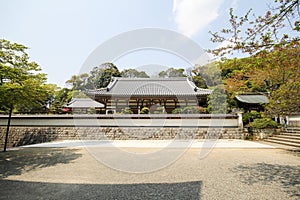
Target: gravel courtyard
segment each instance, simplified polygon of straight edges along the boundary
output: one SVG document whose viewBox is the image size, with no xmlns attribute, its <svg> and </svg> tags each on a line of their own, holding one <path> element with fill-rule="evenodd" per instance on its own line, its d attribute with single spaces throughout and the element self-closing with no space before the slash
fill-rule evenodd
<svg viewBox="0 0 300 200">
<path fill-rule="evenodd" d="M 6 153 L 0 153 L 0 199 L 130 199 L 273 199 L 300 199 L 300 153 L 279 149 L 261 149 L 215 148 L 206 156 L 200 159 L 199 154 L 200 149 L 192 148 L 188 150 L 174 162 L 157 171 L 145 173 L 128 173 L 113 169 L 96 160 L 88 149 L 80 147 L 70 147 L 68 148 L 22 148 L 11 150 Z M 127 148 L 123 150 L 138 154 L 148 153 L 155 149 L 137 148 Z M 102 147 L 97 150 L 107 155 L 113 152 L 112 148 Z M 181 151 L 181 149 L 175 148 L 167 150 L 171 152 Z"/>
</svg>

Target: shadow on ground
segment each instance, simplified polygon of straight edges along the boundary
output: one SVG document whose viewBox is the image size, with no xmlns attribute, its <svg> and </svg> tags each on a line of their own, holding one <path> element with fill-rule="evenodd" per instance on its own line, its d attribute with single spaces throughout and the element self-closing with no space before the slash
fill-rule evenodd
<svg viewBox="0 0 300 200">
<path fill-rule="evenodd" d="M 277 164 L 259 163 L 248 165 L 240 165 L 231 170 L 238 174 L 242 182 L 247 184 L 252 185 L 256 183 L 262 183 L 267 185 L 269 184 L 276 183 L 281 185 L 283 190 L 293 197 L 300 197 L 300 166 L 281 165 Z"/>
<path fill-rule="evenodd" d="M 30 182 L 4 180 L 0 180 L 0 191 L 1 195 L 0 198 L 7 199 L 48 199 L 75 199 L 79 200 L 88 199 L 129 199 L 133 200 L 138 199 L 158 199 L 162 200 L 177 199 L 200 200 L 200 195 L 202 182 L 200 181 L 173 183 L 159 183 L 137 184 L 74 184 L 52 183 Z M 10 189 L 14 187 L 14 191 Z"/>
<path fill-rule="evenodd" d="M 26 172 L 39 168 L 43 168 L 56 165 L 61 163 L 64 164 L 68 163 L 82 156 L 78 153 L 76 149 L 70 149 L 48 148 L 25 148 L 23 149 L 13 150 L 6 152 L 0 152 L 0 178 L 5 178 L 12 175 L 19 175 Z"/>
</svg>

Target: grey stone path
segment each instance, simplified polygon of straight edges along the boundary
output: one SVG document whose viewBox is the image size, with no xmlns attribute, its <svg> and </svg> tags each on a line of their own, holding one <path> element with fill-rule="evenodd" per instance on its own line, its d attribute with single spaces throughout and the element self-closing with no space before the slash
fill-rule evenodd
<svg viewBox="0 0 300 200">
<path fill-rule="evenodd" d="M 0 199 L 130 199 L 258 199 L 300 199 L 300 153 L 278 149 L 266 148 L 214 148 L 205 158 L 199 159 L 199 148 L 192 148 L 186 151 L 179 159 L 159 170 L 149 173 L 127 173 L 113 169 L 98 161 L 86 148 L 78 147 L 63 147 L 58 148 L 22 148 L 11 150 L 6 153 L 0 153 Z M 155 148 L 136 148 L 126 147 L 125 149 L 133 153 L 148 153 Z M 96 147 L 100 151 L 108 155 L 112 152 L 114 148 Z M 168 151 L 182 151 L 179 147 Z"/>
</svg>

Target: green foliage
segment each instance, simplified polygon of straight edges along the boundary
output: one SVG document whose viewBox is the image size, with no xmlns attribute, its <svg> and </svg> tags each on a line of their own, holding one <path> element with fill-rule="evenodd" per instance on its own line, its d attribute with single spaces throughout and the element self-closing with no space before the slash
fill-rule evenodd
<svg viewBox="0 0 300 200">
<path fill-rule="evenodd" d="M 30 110 L 33 108 L 42 108 L 49 97 L 54 92 L 52 85 L 46 85 L 46 74 L 40 73 L 41 69 L 37 63 L 30 61 L 28 54 L 26 53 L 27 47 L 20 44 L 10 42 L 1 38 L 0 43 L 0 108 L 3 112 L 13 108 L 20 110 Z"/>
<path fill-rule="evenodd" d="M 183 108 L 177 108 L 172 111 L 172 114 L 198 114 L 202 112 L 205 112 L 205 109 L 201 107 L 187 106 Z"/>
<path fill-rule="evenodd" d="M 266 108 L 268 113 L 271 115 L 286 115 L 292 112 L 299 112 L 300 110 L 300 68 L 300 42 L 292 43 L 283 47 L 276 47 L 273 51 L 269 52 L 264 51 L 252 56 L 245 58 L 227 60 L 220 62 L 220 67 L 223 72 L 224 83 L 226 91 L 230 94 L 232 98 L 238 93 L 256 92 L 264 92 L 269 94 L 269 103 Z"/>
<path fill-rule="evenodd" d="M 123 77 L 132 78 L 148 78 L 150 77 L 146 74 L 147 73 L 143 71 L 139 71 L 135 69 L 125 69 L 121 72 L 121 76 Z"/>
<path fill-rule="evenodd" d="M 96 109 L 94 108 L 88 108 L 87 113 L 88 114 L 96 114 Z"/>
<path fill-rule="evenodd" d="M 175 108 L 172 112 L 172 114 L 180 114 L 182 111 L 182 109 L 180 108 Z"/>
<path fill-rule="evenodd" d="M 123 108 L 121 113 L 124 114 L 133 114 L 133 112 L 130 107 L 125 107 L 124 110 Z"/>
<path fill-rule="evenodd" d="M 186 77 L 186 75 L 184 73 L 184 69 L 180 68 L 178 69 L 172 68 L 167 69 L 166 71 L 162 71 L 159 73 L 159 77 L 162 78 L 177 77 Z"/>
<path fill-rule="evenodd" d="M 202 84 L 203 88 L 212 87 L 218 86 L 218 85 L 222 84 L 222 78 L 220 75 L 219 62 L 214 62 L 204 65 L 196 65 L 192 71 L 193 75 L 194 73 L 193 80 L 194 80 L 196 85 L 199 86 L 196 84 Z M 200 81 L 199 82 L 199 83 L 196 82 Z"/>
<path fill-rule="evenodd" d="M 56 90 L 53 96 L 53 100 L 52 104 L 50 108 L 50 112 L 56 114 L 63 113 L 62 106 L 66 104 L 72 99 L 73 95 L 73 91 L 67 88 L 64 88 Z"/>
<path fill-rule="evenodd" d="M 257 129 L 266 129 L 279 128 L 280 126 L 280 124 L 279 124 L 271 119 L 272 118 L 256 118 L 258 119 L 254 119 L 254 121 L 249 123 L 250 127 Z"/>
<path fill-rule="evenodd" d="M 140 112 L 140 114 L 149 114 L 150 113 L 150 109 L 147 107 L 143 107 Z"/>
<path fill-rule="evenodd" d="M 94 89 L 103 88 L 107 86 L 111 81 L 112 77 L 118 77 L 141 78 L 149 78 L 149 76 L 143 71 L 139 71 L 135 69 L 126 69 L 121 72 L 119 70 L 113 63 L 104 63 L 99 66 L 95 67 L 88 73 L 81 74 L 77 76 L 78 75 L 73 75 L 70 79 L 66 81 L 66 84 L 71 87 L 72 90 L 83 91 L 87 89 Z"/>
<path fill-rule="evenodd" d="M 91 76 L 88 79 L 88 85 L 87 83 L 86 89 L 104 88 L 105 87 L 111 82 L 112 77 L 121 77 L 121 74 L 116 66 L 112 63 L 103 63 L 98 67 L 92 68 L 94 69 L 90 72 Z"/>
<path fill-rule="evenodd" d="M 89 74 L 85 73 L 84 74 L 78 75 L 79 76 L 73 75 L 70 79 L 66 81 L 66 84 L 72 88 L 72 90 L 76 90 L 83 91 L 86 89 L 86 86 L 88 83 Z"/>
<path fill-rule="evenodd" d="M 206 81 L 201 77 L 203 76 L 196 76 L 198 75 L 192 77 L 192 78 L 195 85 L 200 88 L 207 88 Z"/>
<path fill-rule="evenodd" d="M 191 106 L 187 106 L 183 108 L 181 112 L 183 114 L 198 114 L 199 113 L 199 109 L 196 108 L 198 107 Z"/>
<path fill-rule="evenodd" d="M 223 87 L 217 86 L 219 87 L 215 87 L 212 93 L 209 95 L 208 100 L 208 105 L 207 110 L 209 113 L 216 114 L 223 114 L 227 113 L 227 95 Z"/>
<path fill-rule="evenodd" d="M 287 115 L 293 112 L 300 112 L 300 60 L 299 53 L 300 55 L 299 20 L 299 0 L 274 0 L 273 5 L 269 5 L 271 9 L 266 12 L 264 16 L 254 15 L 251 14 L 251 9 L 243 16 L 238 16 L 234 15 L 233 9 L 230 9 L 229 17 L 230 27 L 222 29 L 220 32 L 210 32 L 212 36 L 211 41 L 217 43 L 227 43 L 229 46 L 224 46 L 208 51 L 220 57 L 223 57 L 219 65 L 226 91 L 233 98 L 237 93 L 256 92 L 265 92 L 269 94 L 269 103 L 266 107 L 266 112 L 270 115 Z M 235 52 L 244 53 L 248 57 L 237 59 L 226 59 L 222 56 L 231 56 Z M 290 28 L 290 32 L 282 31 L 282 28 Z"/>
<path fill-rule="evenodd" d="M 249 123 L 254 121 L 256 119 L 261 118 L 261 113 L 260 113 L 256 111 L 250 111 L 252 112 L 243 113 L 242 117 L 243 125 L 245 126 L 249 124 Z"/>
<path fill-rule="evenodd" d="M 293 112 L 300 112 L 300 82 L 289 82 L 279 87 L 277 91 L 272 93 L 272 98 L 270 98 L 270 102 L 267 106 L 267 110 L 269 114 L 286 115 Z"/>
<path fill-rule="evenodd" d="M 122 75 L 121 74 L 116 66 L 112 63 L 104 63 L 99 66 L 94 67 L 89 73 L 89 74 L 85 73 L 78 76 L 74 75 L 72 76 L 70 80 L 66 81 L 67 84 L 72 87 L 72 90 L 84 91 L 87 89 L 97 89 L 106 87 L 111 81 L 112 77 L 119 77 Z"/>
<path fill-rule="evenodd" d="M 88 98 L 84 92 L 83 91 L 73 90 L 71 91 L 70 92 L 69 97 L 71 94 L 72 98 Z"/>
</svg>

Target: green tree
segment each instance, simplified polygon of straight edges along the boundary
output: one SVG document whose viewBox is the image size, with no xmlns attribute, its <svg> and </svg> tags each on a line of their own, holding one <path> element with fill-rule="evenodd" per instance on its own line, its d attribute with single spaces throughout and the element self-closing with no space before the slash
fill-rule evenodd
<svg viewBox="0 0 300 200">
<path fill-rule="evenodd" d="M 66 84 L 70 86 L 72 90 L 76 91 L 83 92 L 88 89 L 97 89 L 106 87 L 111 81 L 112 77 L 121 77 L 121 74 L 118 68 L 112 63 L 104 63 L 99 66 L 94 67 L 89 73 L 85 73 L 78 75 L 73 75 L 70 79 L 66 81 Z"/>
<path fill-rule="evenodd" d="M 85 73 L 83 74 L 81 74 L 77 76 L 78 75 L 73 75 L 70 79 L 66 81 L 66 84 L 70 86 L 73 89 L 71 90 L 75 90 L 84 91 L 86 88 L 87 83 L 89 76 L 89 74 Z"/>
<path fill-rule="evenodd" d="M 220 75 L 219 64 L 218 62 L 214 62 L 204 65 L 195 65 L 194 70 L 193 68 L 192 72 L 194 75 L 193 79 L 195 82 L 196 83 L 198 81 L 200 82 L 197 84 L 202 84 L 203 88 L 212 87 L 219 85 L 222 83 L 222 79 Z"/>
<path fill-rule="evenodd" d="M 90 75 L 88 78 L 87 83 L 85 88 L 88 89 L 94 89 L 103 88 L 107 86 L 111 81 L 112 77 L 121 77 L 121 74 L 118 68 L 112 63 L 104 63 L 99 66 L 95 67 L 91 70 Z"/>
<path fill-rule="evenodd" d="M 165 71 L 161 71 L 159 74 L 159 77 L 162 78 L 177 77 L 186 77 L 186 75 L 184 73 L 185 70 L 181 68 L 177 69 L 173 68 L 170 68 Z"/>
<path fill-rule="evenodd" d="M 299 73 L 300 54 L 299 49 L 300 40 L 299 33 L 300 29 L 299 10 L 299 0 L 274 0 L 273 4 L 269 6 L 270 8 L 264 15 L 260 16 L 251 15 L 252 8 L 243 16 L 237 16 L 233 13 L 233 9 L 230 9 L 230 28 L 225 28 L 218 32 L 212 33 L 212 41 L 218 43 L 223 43 L 218 48 L 208 51 L 218 56 L 226 56 L 231 55 L 236 52 L 241 52 L 248 57 L 237 59 L 230 59 L 221 62 L 222 74 L 227 92 L 233 95 L 238 92 L 268 92 L 270 103 L 266 106 L 268 114 L 277 115 L 286 115 L 292 112 L 300 112 L 299 93 L 300 89 L 298 83 L 300 82 Z"/>
<path fill-rule="evenodd" d="M 53 100 L 50 108 L 50 112 L 58 114 L 63 112 L 62 107 L 66 104 L 72 99 L 73 95 L 73 90 L 66 88 L 61 88 L 63 89 L 57 88 L 54 94 L 53 95 Z"/>
<path fill-rule="evenodd" d="M 6 138 L 4 147 L 4 151 L 6 151 L 7 140 L 9 131 L 10 121 L 12 113 L 15 108 L 19 108 L 24 106 L 29 107 L 33 107 L 39 105 L 43 105 L 49 96 L 53 92 L 53 88 L 46 84 L 46 75 L 39 72 L 41 69 L 36 62 L 31 62 L 28 55 L 26 52 L 27 48 L 23 45 L 11 42 L 7 40 L 1 39 L 0 42 L 0 101 L 1 109 L 9 112 L 9 117 L 6 134 Z"/>
<path fill-rule="evenodd" d="M 196 86 L 200 88 L 207 88 L 207 86 L 205 80 L 201 77 L 203 76 L 194 75 L 196 76 L 192 76 L 192 79 Z"/>
<path fill-rule="evenodd" d="M 209 113 L 216 114 L 223 114 L 227 113 L 227 96 L 224 88 L 220 86 L 216 86 L 218 87 L 215 87 L 210 95 L 209 94 L 208 101 L 208 105 L 207 110 Z"/>
<path fill-rule="evenodd" d="M 294 42 L 288 45 L 275 47 L 271 52 L 265 51 L 260 52 L 255 55 L 245 58 L 226 60 L 220 64 L 224 78 L 225 89 L 233 98 L 237 93 L 254 92 L 264 92 L 269 94 L 268 96 L 270 101 L 266 108 L 268 113 L 274 115 L 287 115 L 293 112 L 300 112 L 300 84 L 299 86 L 300 78 L 300 43 Z"/>
<path fill-rule="evenodd" d="M 148 78 L 150 77 L 146 74 L 147 73 L 143 71 L 139 71 L 135 69 L 125 69 L 121 72 L 121 76 L 123 77 L 132 78 Z"/>
</svg>

